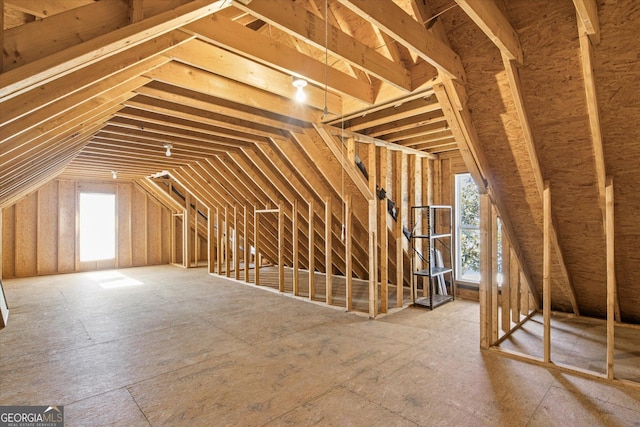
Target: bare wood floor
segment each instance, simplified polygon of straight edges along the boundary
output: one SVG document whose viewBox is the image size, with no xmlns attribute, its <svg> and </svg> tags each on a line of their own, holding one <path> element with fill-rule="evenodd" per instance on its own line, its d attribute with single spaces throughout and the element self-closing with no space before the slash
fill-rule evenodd
<svg viewBox="0 0 640 427">
<path fill-rule="evenodd" d="M 640 417 L 640 392 L 560 373 L 479 350 L 478 304 L 458 299 L 433 311 L 409 308 L 374 321 L 336 309 L 308 303 L 206 274 L 204 267 L 186 270 L 171 265 L 94 273 L 85 273 L 7 280 L 5 286 L 11 310 L 9 326 L 0 332 L 0 404 L 64 405 L 67 425 L 177 426 L 212 425 L 468 425 L 549 426 L 636 425 Z"/>
</svg>

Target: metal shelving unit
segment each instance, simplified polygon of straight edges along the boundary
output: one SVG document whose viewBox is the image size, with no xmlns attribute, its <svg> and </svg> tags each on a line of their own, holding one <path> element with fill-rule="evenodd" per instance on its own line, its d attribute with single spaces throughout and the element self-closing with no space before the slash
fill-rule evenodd
<svg viewBox="0 0 640 427">
<path fill-rule="evenodd" d="M 433 309 L 454 299 L 455 289 L 453 262 L 452 227 L 453 214 L 451 206 L 439 205 L 432 205 L 428 206 L 411 206 L 411 241 L 412 301 L 414 305 Z M 448 254 L 448 260 L 443 255 L 443 251 Z M 418 291 L 422 291 L 422 296 L 418 298 Z"/>
</svg>

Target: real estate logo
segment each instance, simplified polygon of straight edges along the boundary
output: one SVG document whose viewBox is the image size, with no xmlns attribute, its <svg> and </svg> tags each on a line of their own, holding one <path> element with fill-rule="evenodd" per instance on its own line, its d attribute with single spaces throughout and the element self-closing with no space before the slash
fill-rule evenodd
<svg viewBox="0 0 640 427">
<path fill-rule="evenodd" d="M 64 406 L 0 406 L 0 427 L 64 427 Z"/>
</svg>

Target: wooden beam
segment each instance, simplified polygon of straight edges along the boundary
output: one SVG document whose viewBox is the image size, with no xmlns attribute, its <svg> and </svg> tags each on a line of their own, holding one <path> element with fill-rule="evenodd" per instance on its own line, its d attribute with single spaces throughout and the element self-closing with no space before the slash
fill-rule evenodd
<svg viewBox="0 0 640 427">
<path fill-rule="evenodd" d="M 549 182 L 545 180 L 543 196 L 543 324 L 544 332 L 543 336 L 544 344 L 544 354 L 543 359 L 545 363 L 551 361 L 551 307 L 551 269 L 552 265 L 551 258 L 551 234 L 550 230 L 551 224 L 551 195 Z"/>
<path fill-rule="evenodd" d="M 0 10 L 2 11 L 0 14 L 0 47 L 4 48 L 5 41 L 4 26 L 4 8 L 5 0 L 0 0 Z M 4 69 L 2 58 L 0 58 L 0 74 L 3 73 Z M 1 278 L 1 267 L 0 265 L 0 280 Z M 0 221 L 1 219 L 1 211 L 0 213 Z M 1 56 L 4 57 L 4 54 Z M 0 228 L 1 230 L 1 223 Z M 1 253 L 1 246 L 0 251 Z"/>
<path fill-rule="evenodd" d="M 492 345 L 498 341 L 499 329 L 498 315 L 499 311 L 498 298 L 498 284 L 497 280 L 498 272 L 498 241 L 497 237 L 498 227 L 498 217 L 495 206 L 491 205 L 491 231 L 492 235 L 491 240 L 491 276 L 489 280 L 489 283 L 491 287 L 490 291 L 491 305 L 492 309 L 491 314 L 491 333 L 490 337 Z"/>
<path fill-rule="evenodd" d="M 265 65 L 260 64 L 200 40 L 193 39 L 167 53 L 175 60 L 210 72 L 261 90 L 281 96 L 295 103 L 296 89 L 292 84 L 293 80 L 291 74 L 284 73 Z M 325 103 L 330 112 L 338 115 L 342 115 L 342 105 L 340 97 L 333 93 L 324 91 L 324 86 L 307 85 L 304 89 L 306 98 L 303 104 L 323 111 Z M 251 69 L 252 73 L 239 73 L 238 70 Z"/>
<path fill-rule="evenodd" d="M 617 295 L 615 252 L 615 232 L 614 209 L 614 191 L 612 178 L 608 176 L 606 186 L 606 211 L 605 220 L 606 226 L 605 230 L 606 238 L 607 297 L 606 303 L 607 311 L 606 321 L 607 327 L 607 368 L 606 373 L 609 380 L 614 378 L 615 323 L 615 311 Z"/>
<path fill-rule="evenodd" d="M 337 141 L 327 128 L 323 126 L 314 125 L 319 134 L 333 154 L 335 158 L 341 161 L 341 164 L 344 171 L 351 179 L 365 199 L 370 200 L 374 199 L 375 188 L 371 189 L 367 184 L 361 172 L 355 164 L 356 163 L 347 163 L 343 155 L 344 149 L 342 141 Z"/>
<path fill-rule="evenodd" d="M 579 21 L 585 29 L 586 33 L 590 38 L 593 44 L 597 45 L 600 41 L 600 28 L 597 8 L 597 4 L 595 0 L 572 0 L 576 9 Z"/>
<path fill-rule="evenodd" d="M 603 143 L 600 119 L 596 86 L 594 71 L 592 42 L 588 36 L 584 27 L 583 23 L 579 18 L 578 23 L 581 58 L 585 89 L 587 110 L 588 112 L 592 143 L 595 161 L 596 176 L 601 210 L 604 223 L 605 211 L 605 188 L 606 172 Z"/>
<path fill-rule="evenodd" d="M 491 213 L 492 209 L 490 197 L 486 193 L 480 195 L 480 277 L 479 292 L 480 314 L 480 345 L 481 349 L 487 349 L 492 346 L 491 337 L 493 337 L 491 316 L 494 310 L 492 305 L 491 290 L 491 285 L 493 273 L 491 270 L 492 265 L 491 254 L 493 235 L 493 231 L 491 228 Z"/>
<path fill-rule="evenodd" d="M 331 197 L 327 197 L 325 200 L 325 233 L 324 237 L 325 241 L 325 256 L 326 302 L 327 304 L 331 305 L 333 301 L 332 283 L 333 281 L 333 264 L 332 251 L 333 253 L 332 244 L 333 240 L 332 235 L 332 218 L 333 218 L 331 206 Z"/>
<path fill-rule="evenodd" d="M 212 96 L 258 109 L 275 113 L 284 117 L 288 116 L 294 119 L 306 122 L 319 122 L 322 117 L 322 111 L 306 108 L 294 108 L 294 102 L 256 88 L 186 65 L 175 62 L 170 62 L 149 72 L 147 76 L 155 80 L 203 94 Z M 281 128 L 284 123 L 280 123 Z"/>
<path fill-rule="evenodd" d="M 240 280 L 240 258 L 239 253 L 240 249 L 239 218 L 239 210 L 237 204 L 234 204 L 233 209 L 233 214 L 234 218 L 233 223 L 233 252 L 234 272 L 234 276 L 235 280 Z"/>
<path fill-rule="evenodd" d="M 399 6 L 392 2 L 385 2 L 382 8 L 379 3 L 365 0 L 337 0 L 342 4 L 360 16 L 366 21 L 374 25 L 411 51 L 429 63 L 441 72 L 454 79 L 465 81 L 465 74 L 460 57 L 435 35 L 428 31 L 422 23 L 417 21 Z"/>
<path fill-rule="evenodd" d="M 352 251 L 352 195 L 347 195 L 345 199 L 345 225 L 344 223 L 345 230 L 344 234 L 345 242 L 345 285 L 346 311 L 353 311 L 353 284 Z"/>
<path fill-rule="evenodd" d="M 40 18 L 46 18 L 63 12 L 68 10 L 75 9 L 94 2 L 94 0 L 66 0 L 62 2 L 58 0 L 41 0 L 37 1 L 31 0 L 4 0 L 5 5 L 24 13 Z"/>
<path fill-rule="evenodd" d="M 216 266 L 216 272 L 218 275 L 222 275 L 222 262 L 224 246 L 222 241 L 223 237 L 223 226 L 222 211 L 220 207 L 216 207 L 216 222 L 217 226 L 216 233 L 216 245 L 217 249 Z"/>
<path fill-rule="evenodd" d="M 278 217 L 278 275 L 279 291 L 284 293 L 285 289 L 285 285 L 284 268 L 285 260 L 284 256 L 285 248 L 285 205 L 283 201 L 279 202 Z"/>
<path fill-rule="evenodd" d="M 292 256 L 293 263 L 292 267 L 293 273 L 293 294 L 298 297 L 299 293 L 299 231 L 298 208 L 298 201 L 297 199 L 293 201 L 292 210 Z"/>
<path fill-rule="evenodd" d="M 496 0 L 456 0 L 456 2 L 464 11 L 508 58 L 514 61 L 519 65 L 523 65 L 523 55 L 517 32 L 515 30 L 497 5 Z"/>
<path fill-rule="evenodd" d="M 520 272 L 516 256 L 513 250 L 510 250 L 510 271 L 509 273 L 510 277 L 511 299 L 511 318 L 514 323 L 520 323 L 520 294 L 521 290 L 520 285 Z"/>
<path fill-rule="evenodd" d="M 230 245 L 230 241 L 231 219 L 230 221 L 231 211 L 229 205 L 225 204 L 224 209 L 224 241 L 223 245 L 224 251 L 225 275 L 226 277 L 230 277 L 231 273 L 230 271 L 231 267 Z"/>
<path fill-rule="evenodd" d="M 249 241 L 249 227 L 248 206 L 245 202 L 243 209 L 244 219 L 243 227 L 244 235 L 244 241 L 243 245 L 244 249 L 243 251 L 244 259 L 244 281 L 249 284 L 249 275 L 250 267 L 251 251 Z"/>
<path fill-rule="evenodd" d="M 504 333 L 508 332 L 511 328 L 511 303 L 512 299 L 511 294 L 512 290 L 511 289 L 511 251 L 508 239 L 503 236 L 502 241 L 501 255 L 502 257 L 502 276 L 501 299 L 501 328 Z"/>
<path fill-rule="evenodd" d="M 395 279 L 396 287 L 396 307 L 401 308 L 404 303 L 403 298 L 404 276 L 404 236 L 402 226 L 403 210 L 402 173 L 402 164 L 403 152 L 393 152 L 393 177 L 392 194 L 394 199 L 397 216 L 394 226 L 394 232 L 396 248 L 396 275 Z"/>
<path fill-rule="evenodd" d="M 143 0 L 129 0 L 129 22 L 132 24 L 144 20 L 144 9 Z"/>
<path fill-rule="evenodd" d="M 254 282 L 256 286 L 260 286 L 260 280 L 259 269 L 261 265 L 261 261 L 259 249 L 260 240 L 259 237 L 259 216 L 258 212 L 257 207 L 254 207 L 254 243 L 255 257 L 254 262 L 255 266 L 254 271 Z"/>
<path fill-rule="evenodd" d="M 189 195 L 188 191 L 185 195 L 185 208 L 183 212 L 182 233 L 182 243 L 183 265 L 186 269 L 187 268 L 191 267 L 191 254 L 192 256 L 191 243 L 190 220 L 191 212 L 189 199 Z"/>
<path fill-rule="evenodd" d="M 43 84 L 118 53 L 136 46 L 217 11 L 231 4 L 226 0 L 195 0 L 184 5 L 141 21 L 92 39 L 7 72 L 0 75 L 0 98 L 11 96 L 29 89 L 37 85 Z"/>
<path fill-rule="evenodd" d="M 311 83 L 321 88 L 327 83 L 330 90 L 340 94 L 350 96 L 368 104 L 374 103 L 372 87 L 369 83 L 350 76 L 332 67 L 326 68 L 323 62 L 304 54 L 293 48 L 289 47 L 266 35 L 250 29 L 219 14 L 214 14 L 209 17 L 187 25 L 183 29 L 194 34 L 200 39 L 221 47 L 292 76 L 301 76 L 305 78 Z"/>
<path fill-rule="evenodd" d="M 375 198 L 368 199 L 369 209 L 369 225 L 368 229 L 369 233 L 369 277 L 368 281 L 369 295 L 369 318 L 375 318 L 378 313 L 378 283 L 377 279 L 378 261 L 377 250 L 378 246 L 377 227 L 377 206 Z M 369 189 L 371 194 L 375 194 L 377 182 L 376 177 L 376 149 L 375 145 L 367 145 L 368 153 Z"/>
<path fill-rule="evenodd" d="M 308 265 L 309 298 L 312 302 L 314 300 L 315 294 L 314 271 L 315 273 L 315 246 L 314 235 L 315 231 L 314 220 L 314 205 L 313 200 L 309 200 L 308 215 L 308 222 L 309 226 L 308 231 L 308 248 L 309 252 L 308 259 L 309 267 Z"/>
<path fill-rule="evenodd" d="M 213 274 L 215 271 L 215 249 L 216 251 L 215 242 L 215 232 L 214 219 L 212 213 L 212 209 L 208 208 L 207 212 L 208 234 L 208 270 L 209 274 Z"/>
<path fill-rule="evenodd" d="M 385 314 L 388 310 L 388 294 L 389 272 L 388 224 L 387 198 L 385 197 L 381 199 L 378 198 L 379 250 L 380 288 L 380 312 Z M 388 192 L 387 183 L 388 176 L 387 161 L 388 153 L 386 148 L 381 147 L 376 150 L 379 163 L 378 171 L 379 175 L 378 186 Z"/>
<path fill-rule="evenodd" d="M 337 28 L 329 24 L 329 38 L 325 37 L 325 22 L 303 6 L 287 0 L 252 0 L 248 5 L 234 4 L 239 8 L 248 12 L 266 22 L 297 38 L 319 49 L 325 50 L 325 46 L 334 55 L 338 56 L 355 67 L 406 92 L 411 90 L 411 77 L 409 71 L 400 64 L 396 63 Z"/>
<path fill-rule="evenodd" d="M 144 43 L 115 55 L 108 60 L 97 62 L 75 73 L 71 73 L 40 86 L 34 87 L 27 91 L 23 91 L 18 96 L 0 98 L 4 114 L 0 117 L 0 124 L 4 125 L 20 118 L 36 110 L 46 107 L 58 100 L 90 86 L 98 81 L 109 77 L 123 70 L 141 63 L 147 59 L 158 55 L 189 38 L 183 33 L 176 31 L 159 37 L 152 41 Z M 12 70 L 0 75 L 0 81 L 4 76 L 13 72 Z M 25 67 L 15 69 L 20 70 Z"/>
</svg>

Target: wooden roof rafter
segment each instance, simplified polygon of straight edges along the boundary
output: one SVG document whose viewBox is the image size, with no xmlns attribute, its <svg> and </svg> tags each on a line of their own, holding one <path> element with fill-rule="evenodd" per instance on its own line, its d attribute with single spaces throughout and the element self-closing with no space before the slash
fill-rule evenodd
<svg viewBox="0 0 640 427">
<path fill-rule="evenodd" d="M 195 0 L 184 5 L 87 41 L 64 50 L 37 60 L 18 68 L 0 74 L 0 99 L 17 95 L 28 89 L 62 77 L 68 74 L 127 50 L 137 45 L 154 39 L 173 30 L 217 11 L 229 5 L 227 0 Z"/>
<path fill-rule="evenodd" d="M 407 92 L 411 90 L 411 83 L 410 72 L 400 64 L 396 63 L 377 52 L 372 48 L 355 39 L 337 28 L 329 26 L 331 36 L 325 41 L 324 21 L 303 7 L 291 2 L 283 0 L 254 0 L 246 6 L 237 5 L 238 7 L 298 38 L 320 49 L 326 48 L 334 54 L 367 73 L 397 88 Z"/>
</svg>

